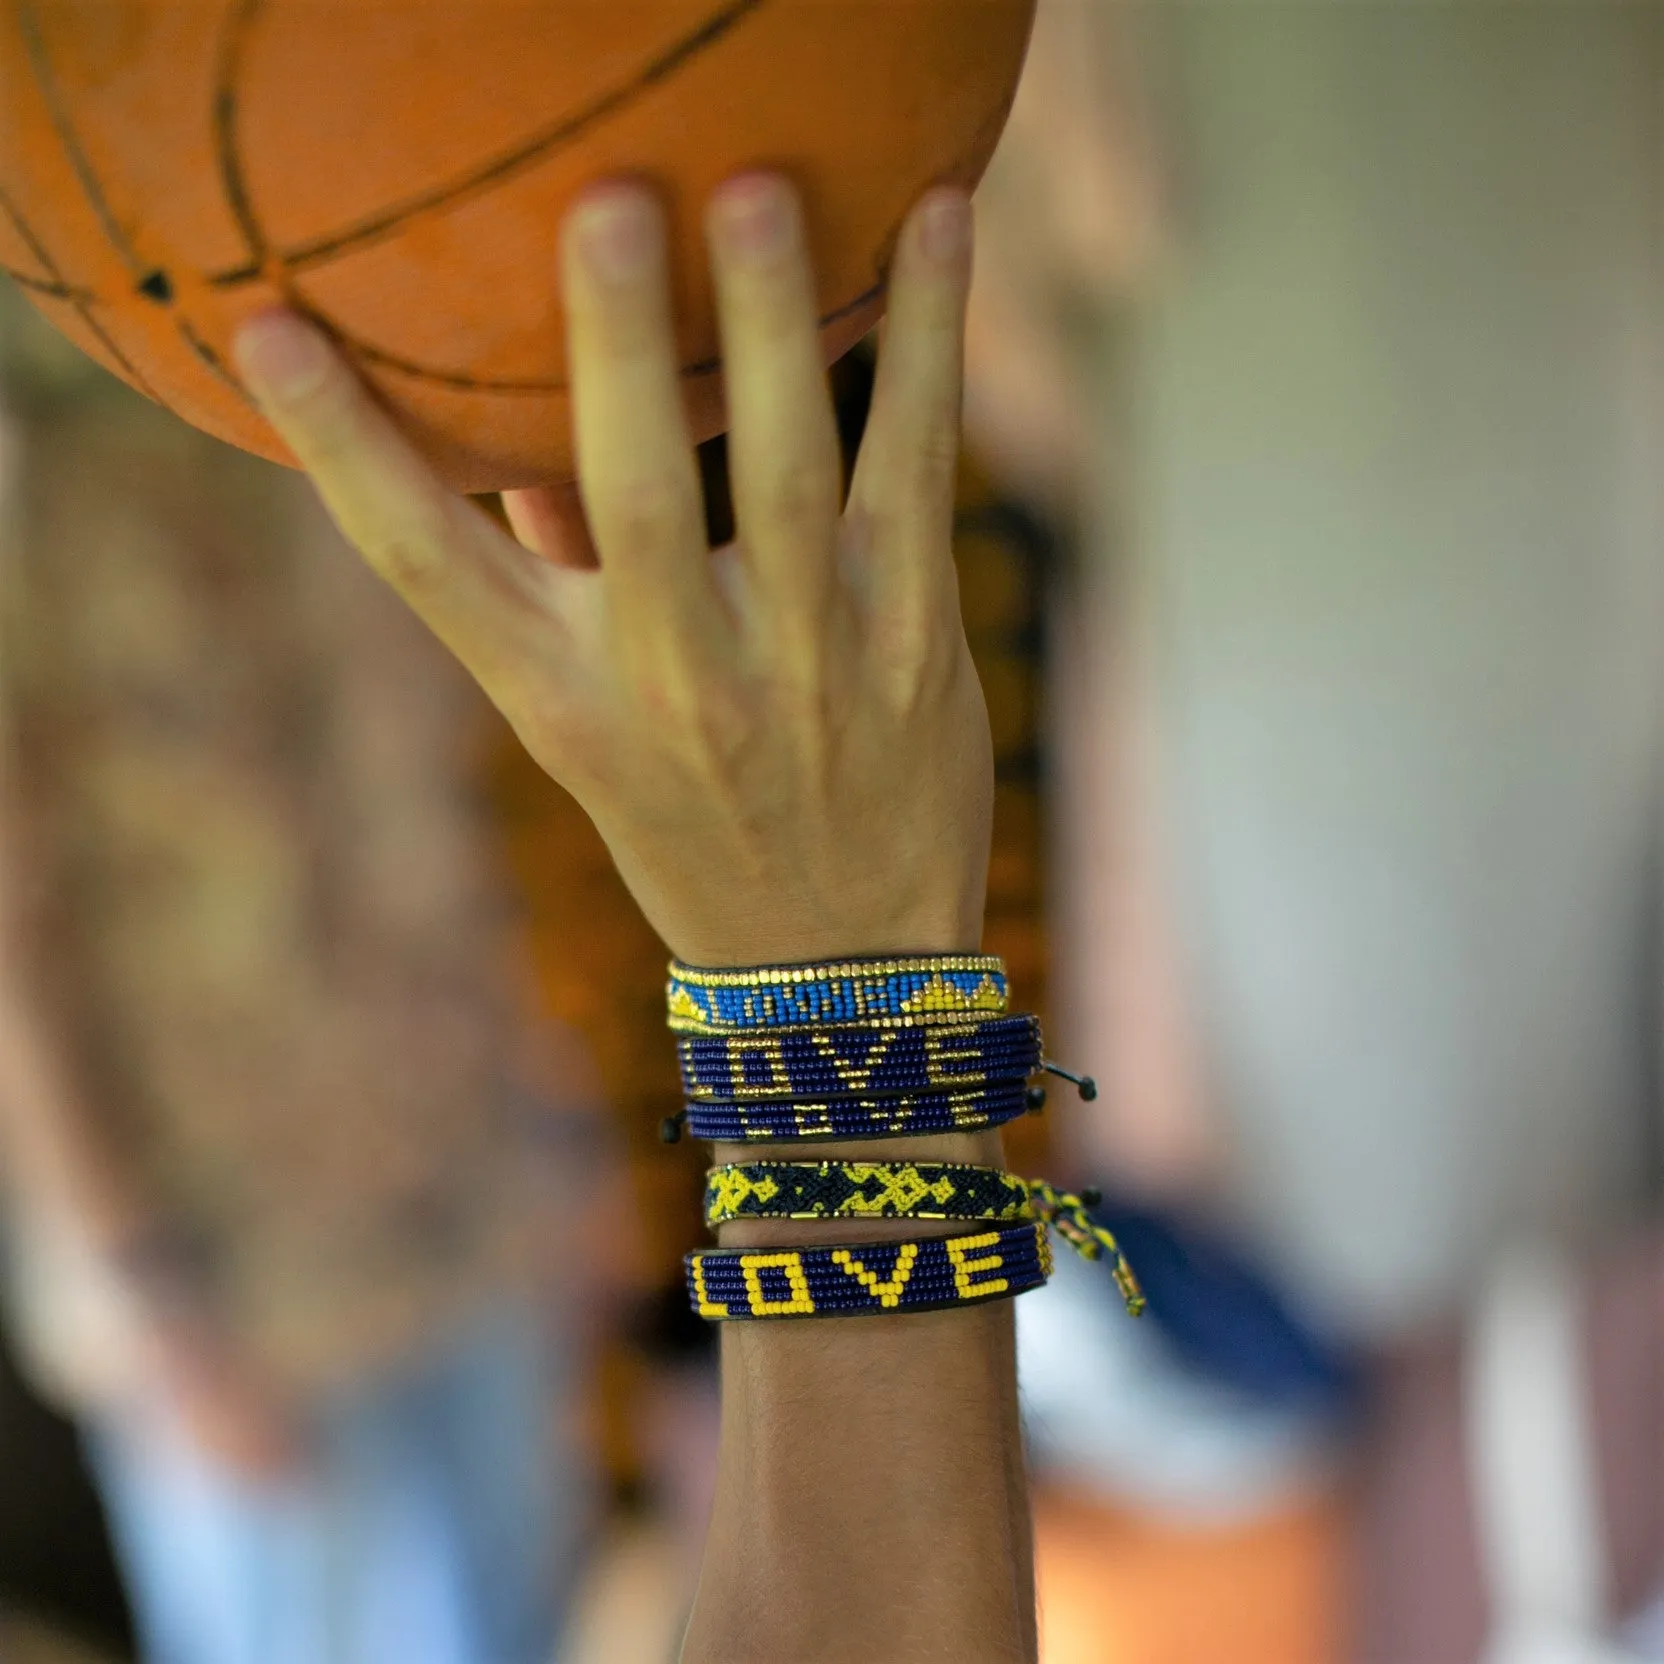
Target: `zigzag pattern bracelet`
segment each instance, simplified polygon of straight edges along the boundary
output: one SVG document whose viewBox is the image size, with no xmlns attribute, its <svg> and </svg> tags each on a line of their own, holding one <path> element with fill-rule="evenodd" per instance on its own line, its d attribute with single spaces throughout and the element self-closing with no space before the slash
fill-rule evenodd
<svg viewBox="0 0 1664 1664">
<path fill-rule="evenodd" d="M 709 1035 L 852 1023 L 910 1026 L 1006 1013 L 1009 988 L 1001 959 L 982 956 L 949 956 L 720 971 L 703 970 L 672 962 L 667 990 L 668 1025 L 675 1032 Z"/>
<path fill-rule="evenodd" d="M 686 1130 L 691 1137 L 716 1144 L 811 1139 L 854 1139 L 925 1136 L 998 1127 L 1029 1111 L 1025 1083 L 1013 1080 L 963 1092 L 913 1094 L 889 1098 L 833 1098 L 816 1101 L 715 1103 L 689 1102 L 686 1107 Z"/>
<path fill-rule="evenodd" d="M 771 1250 L 701 1250 L 686 1256 L 690 1302 L 696 1314 L 711 1321 L 844 1316 L 970 1306 L 1013 1297 L 1045 1283 L 1052 1272 L 1052 1253 L 1044 1224 L 1028 1222 L 975 1234 L 908 1242 Z"/>
<path fill-rule="evenodd" d="M 816 1163 L 782 1162 L 731 1164 L 711 1168 L 706 1179 L 706 1222 L 711 1228 L 740 1219 L 905 1218 L 1010 1221 L 1032 1218 L 1027 1183 L 1002 1169 L 967 1164 L 828 1161 Z"/>
<path fill-rule="evenodd" d="M 1030 1016 L 1006 1016 L 968 1024 L 904 1027 L 849 1026 L 820 1030 L 784 1030 L 767 1034 L 679 1037 L 677 1046 L 686 1097 L 695 1101 L 732 1101 L 924 1092 L 1025 1080 L 1040 1069 L 1042 1048 L 1039 1020 Z"/>
</svg>

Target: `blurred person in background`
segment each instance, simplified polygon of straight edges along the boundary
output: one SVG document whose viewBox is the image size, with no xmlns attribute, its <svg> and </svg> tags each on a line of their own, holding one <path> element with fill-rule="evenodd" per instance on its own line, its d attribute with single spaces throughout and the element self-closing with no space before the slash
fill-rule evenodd
<svg viewBox="0 0 1664 1664">
<path fill-rule="evenodd" d="M 1075 531 L 1078 555 L 1056 611 L 1053 699 L 1058 1051 L 1092 1060 L 1107 1090 L 1075 1140 L 1079 1175 L 1112 1177 L 1111 1218 L 1152 1291 L 1153 1326 L 1112 1325 L 1109 1292 L 1071 1266 L 1021 1313 L 1030 1419 L 1054 1501 L 1040 1513 L 1048 1660 L 1307 1661 L 1352 1654 L 1375 1664 L 1578 1664 L 1664 1655 L 1664 1249 L 1656 1238 L 1659 792 L 1664 552 L 1664 10 L 1650 4 L 1154 4 L 1045 0 L 1019 108 L 985 191 L 967 409 L 972 441 Z M 1337 1556 L 1350 1358 L 1367 1369 L 1350 1603 Z"/>
<path fill-rule="evenodd" d="M 151 1664 L 549 1664 L 589 1518 L 592 1476 L 579 1424 L 584 1314 L 571 1264 L 607 1169 L 592 1146 L 578 1168 L 562 1146 L 590 1136 L 582 1049 L 533 1019 L 509 899 L 473 787 L 488 710 L 465 675 L 341 542 L 305 482 L 206 438 L 100 373 L 0 293 L 0 703 L 4 740 L 0 957 L 0 1135 L 12 1317 L 39 1386 L 79 1415 Z"/>
</svg>

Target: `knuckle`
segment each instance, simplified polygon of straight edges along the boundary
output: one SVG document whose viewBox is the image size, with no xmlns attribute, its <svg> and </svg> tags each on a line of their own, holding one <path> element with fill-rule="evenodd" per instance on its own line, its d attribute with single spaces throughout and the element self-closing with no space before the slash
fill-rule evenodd
<svg viewBox="0 0 1664 1664">
<path fill-rule="evenodd" d="M 830 533 L 835 521 L 837 509 L 836 499 L 822 471 L 807 467 L 779 470 L 761 482 L 758 491 L 758 509 L 771 527 L 795 537 L 821 536 Z"/>
<path fill-rule="evenodd" d="M 741 350 L 759 354 L 778 355 L 792 351 L 801 351 L 813 334 L 813 302 L 808 295 L 774 275 L 740 288 L 739 296 L 746 308 Z"/>
<path fill-rule="evenodd" d="M 313 461 L 337 463 L 356 452 L 368 408 L 368 399 L 352 372 L 339 363 L 331 365 L 305 395 L 287 406 L 283 413 L 286 428 Z"/>
<path fill-rule="evenodd" d="M 882 685 L 893 702 L 909 704 L 953 677 L 964 645 L 963 629 L 939 606 L 895 608 L 875 623 L 872 642 L 873 660 Z"/>
<path fill-rule="evenodd" d="M 380 529 L 377 534 L 366 540 L 364 551 L 366 559 L 394 588 L 405 593 L 429 588 L 441 578 L 448 564 L 446 530 L 438 515 L 412 517 Z"/>
<path fill-rule="evenodd" d="M 957 427 L 944 423 L 923 425 L 904 449 L 874 469 L 875 513 L 882 524 L 884 536 L 901 540 L 905 545 L 934 545 L 952 523 L 960 451 Z"/>
<path fill-rule="evenodd" d="M 737 772 L 756 748 L 757 736 L 754 726 L 744 715 L 725 702 L 707 702 L 700 707 L 696 721 L 696 731 L 700 752 L 711 774 L 725 777 Z"/>
<path fill-rule="evenodd" d="M 951 491 L 958 467 L 961 445 L 959 407 L 956 401 L 951 407 L 934 410 L 920 423 L 913 449 L 913 474 L 916 488 L 926 493 L 937 495 Z"/>
<path fill-rule="evenodd" d="M 679 540 L 689 510 L 682 489 L 668 478 L 651 476 L 622 481 L 605 492 L 608 504 L 604 514 L 607 541 L 625 555 L 660 550 Z"/>
<path fill-rule="evenodd" d="M 714 253 L 721 295 L 731 311 L 738 332 L 754 341 L 769 342 L 813 327 L 814 301 L 813 285 L 801 248 L 757 262 L 734 259 L 732 251 L 719 246 Z"/>
</svg>

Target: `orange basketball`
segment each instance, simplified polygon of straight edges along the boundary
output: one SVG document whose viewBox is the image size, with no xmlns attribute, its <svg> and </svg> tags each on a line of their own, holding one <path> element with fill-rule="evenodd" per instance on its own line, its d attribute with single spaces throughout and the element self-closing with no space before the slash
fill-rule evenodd
<svg viewBox="0 0 1664 1664">
<path fill-rule="evenodd" d="M 598 177 L 630 173 L 658 183 L 672 213 L 684 378 L 692 423 L 701 438 L 722 426 L 718 336 L 699 226 L 702 203 L 721 180 L 753 165 L 784 168 L 806 194 L 829 360 L 849 348 L 881 315 L 887 257 L 905 211 L 933 181 L 976 182 L 997 140 L 1018 77 L 1034 0 L 14 0 L 0 17 L 0 262 L 58 328 L 115 373 L 205 430 L 276 461 L 293 460 L 241 391 L 228 357 L 234 328 L 251 313 L 280 300 L 323 320 L 457 489 L 475 491 L 533 484 L 571 473 L 564 331 L 556 284 L 557 226 L 572 195 Z"/>
</svg>

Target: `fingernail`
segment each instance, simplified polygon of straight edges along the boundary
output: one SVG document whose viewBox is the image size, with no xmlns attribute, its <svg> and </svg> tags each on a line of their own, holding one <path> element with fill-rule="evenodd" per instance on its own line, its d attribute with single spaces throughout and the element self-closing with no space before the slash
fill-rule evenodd
<svg viewBox="0 0 1664 1664">
<path fill-rule="evenodd" d="M 769 175 L 753 175 L 729 181 L 719 192 L 715 201 L 717 227 L 724 250 L 740 258 L 759 261 L 777 257 L 789 247 L 793 229 L 792 200 L 783 182 Z"/>
<path fill-rule="evenodd" d="M 651 203 L 637 193 L 620 191 L 591 199 L 575 210 L 572 225 L 582 257 L 596 275 L 613 281 L 639 277 L 651 264 L 659 234 L 658 217 Z"/>
<path fill-rule="evenodd" d="M 972 216 L 969 200 L 960 193 L 943 191 L 924 204 L 920 217 L 920 239 L 924 252 L 933 260 L 944 262 L 956 259 L 964 253 L 971 240 Z"/>
<path fill-rule="evenodd" d="M 321 333 L 292 314 L 281 312 L 263 313 L 239 328 L 233 343 L 234 358 L 251 389 L 261 399 L 280 405 L 301 401 L 321 386 L 333 367 L 333 354 Z"/>
</svg>

